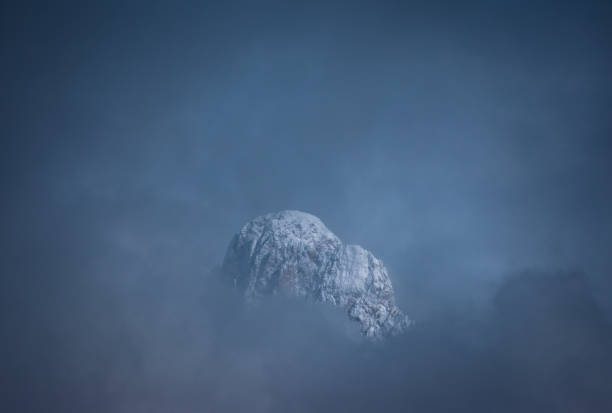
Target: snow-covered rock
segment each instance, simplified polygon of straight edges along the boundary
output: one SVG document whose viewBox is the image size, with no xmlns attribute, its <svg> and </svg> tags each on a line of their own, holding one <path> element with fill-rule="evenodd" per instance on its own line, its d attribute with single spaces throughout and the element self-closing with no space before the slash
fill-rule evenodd
<svg viewBox="0 0 612 413">
<path fill-rule="evenodd" d="M 247 223 L 233 238 L 227 250 L 222 267 L 223 274 L 230 278 L 236 288 L 243 292 L 248 301 L 257 301 L 267 295 L 279 293 L 332 304 L 343 307 L 351 319 L 360 322 L 362 334 L 373 339 L 379 339 L 402 332 L 412 323 L 395 304 L 393 287 L 383 263 L 368 251 L 357 245 L 344 245 L 316 216 L 298 211 L 283 211 L 258 217 Z"/>
</svg>

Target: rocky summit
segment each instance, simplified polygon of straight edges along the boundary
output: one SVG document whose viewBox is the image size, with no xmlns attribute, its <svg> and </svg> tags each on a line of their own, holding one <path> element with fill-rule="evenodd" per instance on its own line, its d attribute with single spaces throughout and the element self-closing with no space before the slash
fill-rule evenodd
<svg viewBox="0 0 612 413">
<path fill-rule="evenodd" d="M 258 301 L 267 295 L 284 294 L 335 305 L 344 308 L 349 318 L 360 323 L 362 335 L 377 340 L 403 332 L 412 322 L 395 304 L 393 287 L 384 264 L 370 252 L 357 245 L 345 245 L 323 223 L 319 218 L 307 213 L 296 211 L 283 211 L 258 217 L 247 223 L 233 238 L 227 250 L 222 267 L 224 277 L 229 277 L 235 288 L 239 289 L 248 301 Z"/>
</svg>

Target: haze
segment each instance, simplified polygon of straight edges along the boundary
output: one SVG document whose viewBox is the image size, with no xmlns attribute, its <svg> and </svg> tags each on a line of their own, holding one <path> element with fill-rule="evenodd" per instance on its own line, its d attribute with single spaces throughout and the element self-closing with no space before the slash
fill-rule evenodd
<svg viewBox="0 0 612 413">
<path fill-rule="evenodd" d="M 1 379 L 3 412 L 281 412 L 291 411 L 542 412 L 612 412 L 611 188 L 612 10 L 607 2 L 253 2 L 23 2 L 1 5 L 2 204 Z M 214 277 L 231 237 L 246 222 L 261 214 L 293 208 L 315 214 L 345 242 L 364 246 L 387 264 L 400 306 L 419 328 L 382 346 L 370 346 L 346 331 L 340 310 L 277 298 L 252 312 Z"/>
</svg>

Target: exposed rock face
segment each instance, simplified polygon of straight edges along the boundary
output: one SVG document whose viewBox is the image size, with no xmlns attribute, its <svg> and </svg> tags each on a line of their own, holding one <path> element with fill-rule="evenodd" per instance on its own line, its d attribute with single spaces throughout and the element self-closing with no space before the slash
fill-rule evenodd
<svg viewBox="0 0 612 413">
<path fill-rule="evenodd" d="M 379 339 L 402 332 L 412 323 L 395 304 L 392 285 L 383 263 L 362 247 L 354 245 L 345 245 L 315 216 L 297 211 L 283 211 L 258 217 L 246 224 L 230 243 L 223 264 L 223 273 L 231 278 L 236 288 L 243 292 L 248 301 L 257 300 L 266 295 L 279 293 L 311 299 L 343 307 L 351 320 L 360 321 L 362 334 L 373 339 Z"/>
</svg>

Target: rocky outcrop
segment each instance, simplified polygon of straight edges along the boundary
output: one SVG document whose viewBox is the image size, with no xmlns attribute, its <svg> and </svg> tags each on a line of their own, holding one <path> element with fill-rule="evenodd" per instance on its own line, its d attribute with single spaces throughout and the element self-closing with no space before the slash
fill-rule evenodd
<svg viewBox="0 0 612 413">
<path fill-rule="evenodd" d="M 283 211 L 258 217 L 246 224 L 233 238 L 227 250 L 222 267 L 224 276 L 229 277 L 236 288 L 240 290 L 248 301 L 256 301 L 267 295 L 284 294 L 332 304 L 344 308 L 350 319 L 360 322 L 362 334 L 373 339 L 379 339 L 402 332 L 412 323 L 395 304 L 393 288 L 386 269 L 381 261 L 368 251 L 357 245 L 345 245 L 315 216 L 300 211 Z"/>
</svg>

